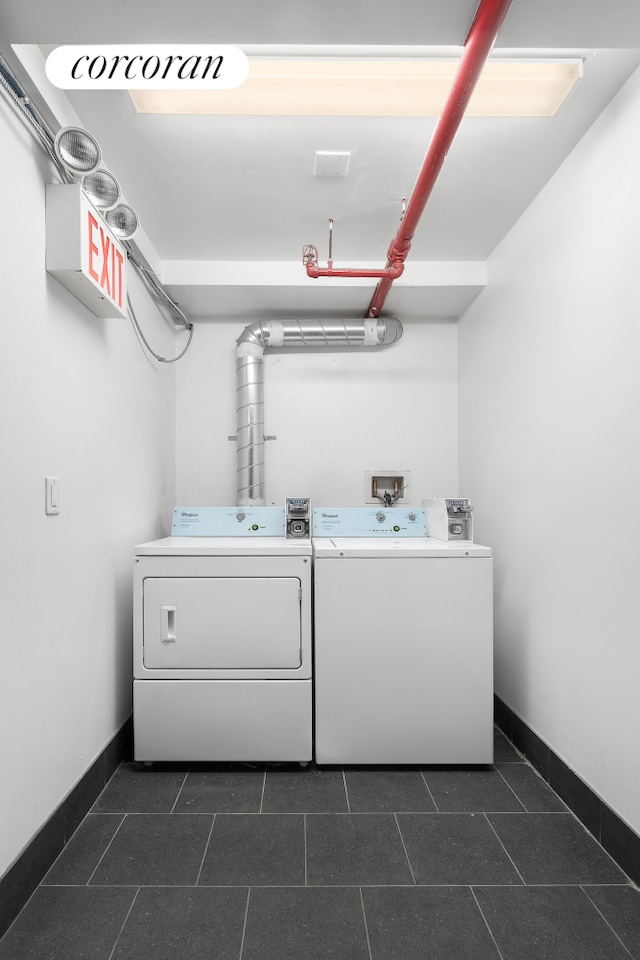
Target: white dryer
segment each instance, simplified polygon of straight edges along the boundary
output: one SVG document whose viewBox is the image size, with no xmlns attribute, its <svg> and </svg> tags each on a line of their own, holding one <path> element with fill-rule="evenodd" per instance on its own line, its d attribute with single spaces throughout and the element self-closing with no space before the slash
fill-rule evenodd
<svg viewBox="0 0 640 960">
<path fill-rule="evenodd" d="M 284 537 L 284 511 L 277 508 L 208 508 L 206 513 L 195 508 L 189 512 L 198 535 L 173 536 L 136 546 L 134 562 L 134 671 L 133 694 L 134 758 L 140 761 L 309 761 L 312 756 L 312 605 L 311 540 Z M 225 536 L 201 535 L 213 529 L 225 531 Z M 174 532 L 191 524 L 174 520 Z M 270 535 L 274 522 L 278 535 Z"/>
<path fill-rule="evenodd" d="M 493 650 L 492 549 L 473 543 L 445 542 L 423 536 L 423 509 L 347 510 L 314 509 L 315 675 L 315 760 L 321 764 L 485 764 L 493 761 Z"/>
</svg>

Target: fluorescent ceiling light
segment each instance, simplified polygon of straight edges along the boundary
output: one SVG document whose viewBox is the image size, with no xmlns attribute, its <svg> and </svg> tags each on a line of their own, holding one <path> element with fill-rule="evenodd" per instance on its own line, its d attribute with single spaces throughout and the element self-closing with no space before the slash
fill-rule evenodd
<svg viewBox="0 0 640 960">
<path fill-rule="evenodd" d="M 295 59 L 269 60 L 255 59 L 250 62 L 249 76 L 241 86 L 232 90 L 194 91 L 133 90 L 129 94 L 138 113 L 285 116 L 377 116 L 416 117 L 439 116 L 449 93 L 458 67 L 458 61 Z M 581 61 L 518 61 L 494 60 L 486 63 L 465 115 L 475 117 L 549 117 L 555 114 L 581 74 Z"/>
</svg>

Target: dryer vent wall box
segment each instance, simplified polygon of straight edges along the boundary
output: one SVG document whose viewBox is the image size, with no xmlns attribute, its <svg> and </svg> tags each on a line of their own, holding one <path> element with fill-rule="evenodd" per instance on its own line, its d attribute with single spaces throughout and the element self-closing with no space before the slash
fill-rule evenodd
<svg viewBox="0 0 640 960">
<path fill-rule="evenodd" d="M 411 500 L 411 475 L 409 470 L 374 470 L 365 472 L 365 493 L 364 502 L 368 504 L 384 503 L 389 506 L 397 504 L 409 504 Z"/>
</svg>

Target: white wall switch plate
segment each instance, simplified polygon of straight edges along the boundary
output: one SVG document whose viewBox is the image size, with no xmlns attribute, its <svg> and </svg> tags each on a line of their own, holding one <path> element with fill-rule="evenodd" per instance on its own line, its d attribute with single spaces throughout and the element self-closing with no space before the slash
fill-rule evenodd
<svg viewBox="0 0 640 960">
<path fill-rule="evenodd" d="M 45 477 L 45 510 L 46 514 L 53 515 L 59 514 L 60 510 L 60 482 L 59 478 L 53 477 Z"/>
</svg>

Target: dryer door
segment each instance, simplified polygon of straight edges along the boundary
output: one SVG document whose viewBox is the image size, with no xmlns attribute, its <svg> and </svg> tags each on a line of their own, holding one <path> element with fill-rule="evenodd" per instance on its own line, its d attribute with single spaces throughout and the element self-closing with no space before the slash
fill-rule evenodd
<svg viewBox="0 0 640 960">
<path fill-rule="evenodd" d="M 243 670 L 296 669 L 301 662 L 300 580 L 296 578 L 246 577 L 211 577 L 155 578 L 144 579 L 143 591 L 144 601 L 144 666 L 148 669 L 218 669 Z"/>
</svg>

